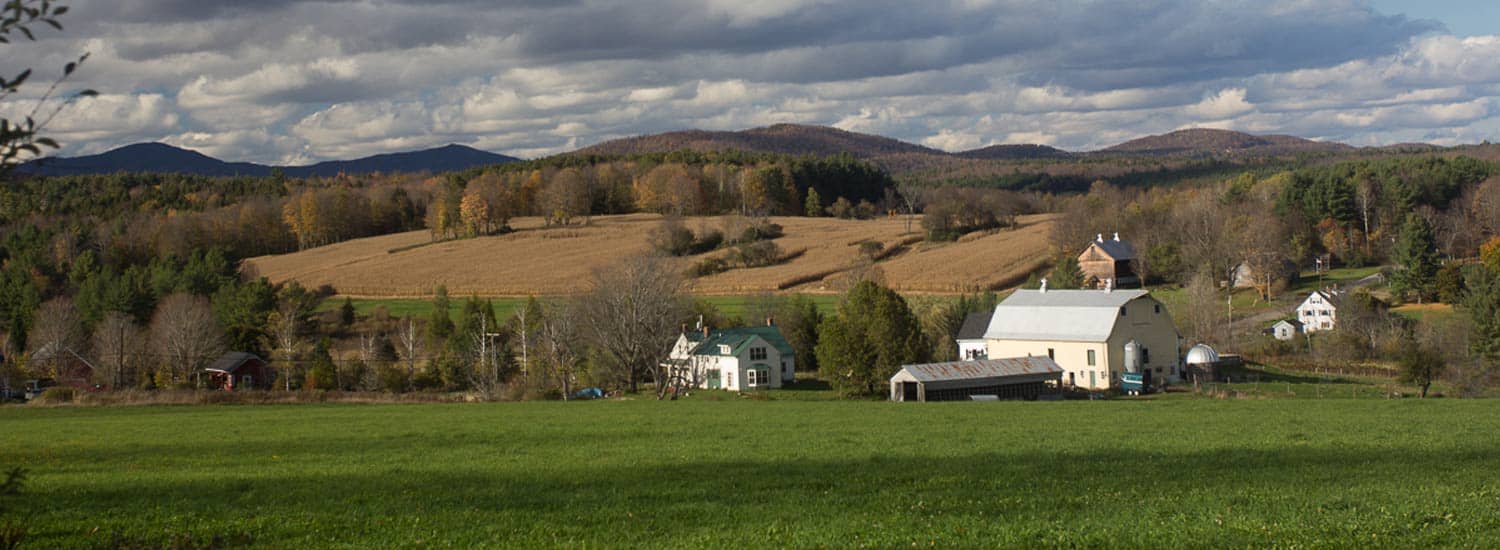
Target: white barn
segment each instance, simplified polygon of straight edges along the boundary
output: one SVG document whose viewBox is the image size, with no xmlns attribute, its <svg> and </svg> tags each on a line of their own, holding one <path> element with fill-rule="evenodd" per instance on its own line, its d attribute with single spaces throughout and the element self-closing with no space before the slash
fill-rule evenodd
<svg viewBox="0 0 1500 550">
<path fill-rule="evenodd" d="M 1312 292 L 1296 309 L 1296 319 L 1302 323 L 1304 332 L 1312 332 L 1335 329 L 1336 319 L 1337 302 L 1341 294 L 1340 292 L 1319 289 Z"/>
<path fill-rule="evenodd" d="M 989 357 L 1045 356 L 1054 360 L 1064 371 L 1063 384 L 1088 389 L 1107 389 L 1116 385 L 1131 363 L 1149 376 L 1153 385 L 1181 380 L 1181 338 L 1165 307 L 1145 290 L 1046 290 L 1045 285 L 1039 290 L 1018 290 L 995 308 L 985 336 Z"/>
</svg>

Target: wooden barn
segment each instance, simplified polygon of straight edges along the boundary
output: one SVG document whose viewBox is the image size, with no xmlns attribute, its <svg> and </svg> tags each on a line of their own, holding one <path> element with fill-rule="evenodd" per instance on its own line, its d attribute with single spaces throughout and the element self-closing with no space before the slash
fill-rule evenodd
<svg viewBox="0 0 1500 550">
<path fill-rule="evenodd" d="M 1128 242 L 1120 240 L 1119 234 L 1115 233 L 1112 240 L 1106 240 L 1101 233 L 1077 258 L 1081 272 L 1084 277 L 1084 285 L 1088 288 L 1103 288 L 1107 286 L 1114 288 L 1126 288 L 1137 287 L 1142 283 L 1134 272 L 1132 263 L 1136 258 L 1133 248 Z"/>
<path fill-rule="evenodd" d="M 34 367 L 39 367 L 59 385 L 68 386 L 84 392 L 108 388 L 94 383 L 95 366 L 86 358 L 72 349 L 48 343 L 33 353 L 30 360 Z"/>
<path fill-rule="evenodd" d="M 1063 369 L 1048 357 L 1036 356 L 995 359 L 982 359 L 937 363 L 904 365 L 890 380 L 892 401 L 945 401 L 970 400 L 977 396 L 993 396 L 999 399 L 1022 399 L 1031 400 L 1056 395 L 1060 392 Z"/>
<path fill-rule="evenodd" d="M 227 391 L 270 388 L 274 380 L 273 374 L 265 361 L 253 354 L 244 352 L 228 352 L 204 369 L 210 376 L 209 387 Z"/>
</svg>

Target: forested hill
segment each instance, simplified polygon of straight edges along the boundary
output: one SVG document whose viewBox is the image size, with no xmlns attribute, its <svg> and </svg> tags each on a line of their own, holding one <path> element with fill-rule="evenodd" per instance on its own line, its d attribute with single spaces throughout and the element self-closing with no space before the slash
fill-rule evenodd
<svg viewBox="0 0 1500 550">
<path fill-rule="evenodd" d="M 46 175 L 105 174 L 119 172 L 142 173 L 173 173 L 210 176 L 269 176 L 278 168 L 286 177 L 334 176 L 340 174 L 446 172 L 516 161 L 514 157 L 487 152 L 456 144 L 426 150 L 376 155 L 353 160 L 327 161 L 311 165 L 278 167 L 244 162 L 227 162 L 193 151 L 161 143 L 141 143 L 121 147 L 96 155 L 50 158 L 29 162 L 19 168 L 19 172 Z"/>
<path fill-rule="evenodd" d="M 1166 134 L 1143 137 L 1100 150 L 1096 154 L 1167 156 L 1171 155 L 1192 156 L 1228 156 L 1232 157 L 1292 155 L 1307 152 L 1337 152 L 1352 151 L 1353 147 L 1341 143 L 1316 141 L 1288 135 L 1256 135 L 1226 130 L 1199 128 L 1174 131 Z"/>
<path fill-rule="evenodd" d="M 851 132 L 831 127 L 793 124 L 779 124 L 740 131 L 718 131 L 686 130 L 612 140 L 578 150 L 580 154 L 626 155 L 686 150 L 705 152 L 731 150 L 792 155 L 830 156 L 847 153 L 857 158 L 867 159 L 883 155 L 907 153 L 945 155 L 942 151 L 881 136 Z"/>
</svg>

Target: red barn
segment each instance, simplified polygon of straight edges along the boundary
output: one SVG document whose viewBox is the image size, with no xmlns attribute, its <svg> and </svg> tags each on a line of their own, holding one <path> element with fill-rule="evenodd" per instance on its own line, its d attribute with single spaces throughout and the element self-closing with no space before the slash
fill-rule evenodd
<svg viewBox="0 0 1500 550">
<path fill-rule="evenodd" d="M 227 352 L 204 370 L 211 376 L 210 387 L 228 391 L 254 389 L 267 389 L 272 385 L 273 378 L 266 362 L 254 354 L 243 352 Z"/>
</svg>

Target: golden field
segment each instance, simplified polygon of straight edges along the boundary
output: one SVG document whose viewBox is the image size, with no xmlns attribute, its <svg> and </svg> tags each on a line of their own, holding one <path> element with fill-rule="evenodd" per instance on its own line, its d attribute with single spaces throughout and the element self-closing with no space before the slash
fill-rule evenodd
<svg viewBox="0 0 1500 550">
<path fill-rule="evenodd" d="M 512 219 L 513 234 L 431 243 L 428 231 L 418 231 L 360 239 L 283 255 L 246 259 L 247 270 L 276 282 L 295 280 L 306 286 L 332 285 L 342 295 L 361 297 L 416 297 L 429 295 L 436 285 L 446 285 L 451 295 L 512 296 L 566 294 L 584 291 L 593 270 L 649 250 L 648 233 L 660 224 L 661 216 L 646 214 L 594 217 L 588 224 L 543 229 L 540 219 Z M 852 270 L 870 269 L 861 265 L 859 242 L 867 240 L 879 241 L 884 248 L 899 247 L 874 265 L 887 285 L 905 292 L 952 293 L 1013 286 L 1046 263 L 1049 254 L 1047 237 L 1054 219 L 1049 215 L 1022 216 L 1019 228 L 969 235 L 955 243 L 922 243 L 916 233 L 906 233 L 906 219 L 844 220 L 825 218 L 775 217 L 772 221 L 783 226 L 785 235 L 775 241 L 791 259 L 783 264 L 759 268 L 737 269 L 689 281 L 691 291 L 700 294 L 742 294 L 786 290 L 801 292 L 837 292 Z M 725 219 L 706 217 L 685 220 L 685 226 L 696 231 L 724 227 Z M 723 251 L 672 261 L 685 271 L 692 263 Z"/>
</svg>

